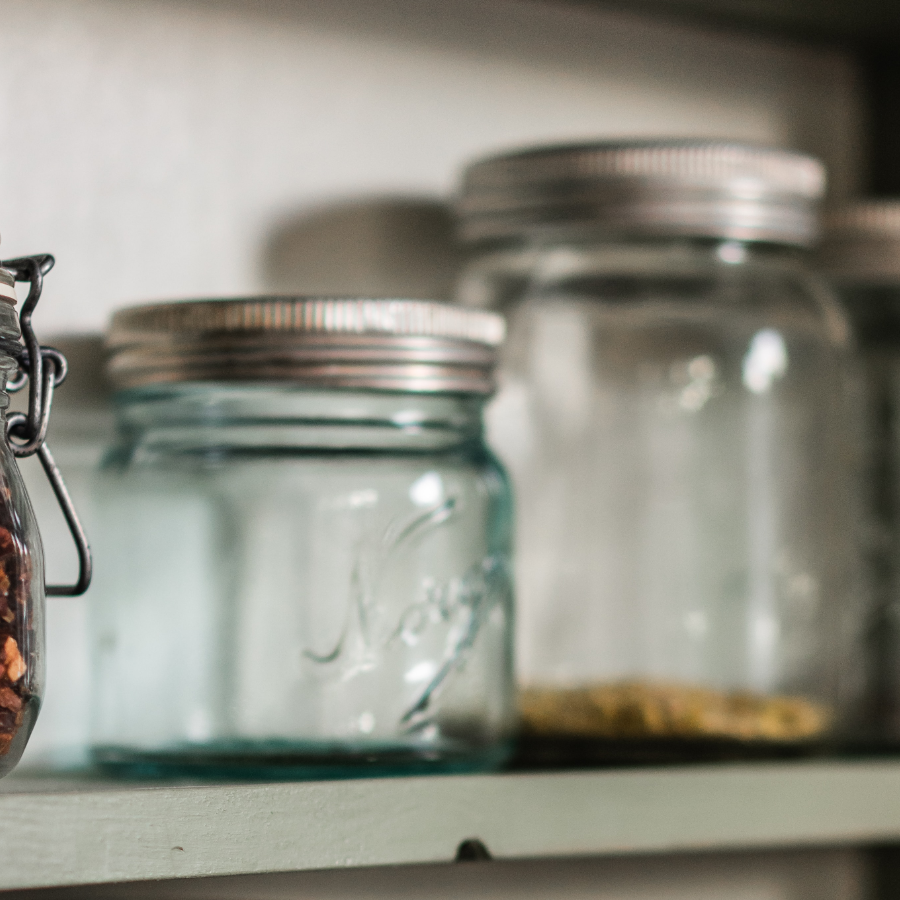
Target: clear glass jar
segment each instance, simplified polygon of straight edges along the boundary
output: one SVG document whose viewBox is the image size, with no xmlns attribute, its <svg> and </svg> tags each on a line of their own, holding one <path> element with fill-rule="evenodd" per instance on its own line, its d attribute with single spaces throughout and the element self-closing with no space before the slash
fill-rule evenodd
<svg viewBox="0 0 900 900">
<path fill-rule="evenodd" d="M 859 408 L 863 445 L 863 544 L 865 551 L 865 574 L 874 599 L 868 634 L 867 656 L 873 667 L 872 689 L 869 696 L 867 723 L 872 738 L 897 746 L 900 741 L 900 567 L 897 562 L 900 551 L 900 341 L 900 200 L 888 198 L 862 201 L 829 212 L 817 256 L 819 264 L 839 292 L 855 333 L 862 377 Z"/>
<path fill-rule="evenodd" d="M 807 270 L 801 249 L 815 232 L 814 204 L 823 189 L 823 172 L 814 160 L 796 155 L 727 145 L 678 143 L 551 148 L 478 162 L 468 171 L 461 199 L 462 228 L 473 253 L 460 285 L 461 301 L 502 311 L 509 321 L 498 396 L 488 414 L 488 438 L 510 471 L 517 497 L 517 657 L 524 731 L 533 737 L 662 742 L 684 750 L 684 741 L 793 745 L 823 738 L 833 727 L 847 728 L 858 711 L 861 597 L 851 519 L 853 447 L 849 425 L 849 329 L 835 299 Z"/>
<path fill-rule="evenodd" d="M 91 581 L 91 560 L 87 540 L 56 464 L 45 442 L 54 389 L 64 382 L 69 365 L 59 351 L 39 345 L 30 321 L 41 295 L 43 278 L 55 262 L 50 254 L 9 260 L 0 263 L 0 778 L 10 772 L 21 758 L 35 724 L 44 693 L 45 595 L 76 596 L 84 593 Z M 78 581 L 70 585 L 45 585 L 44 560 L 38 525 L 16 460 L 38 457 L 78 550 Z M 28 386 L 27 412 L 9 412 L 10 393 Z M 17 317 L 16 281 L 29 284 L 28 294 Z"/>
<path fill-rule="evenodd" d="M 11 771 L 20 759 L 36 721 L 43 694 L 45 669 L 44 648 L 44 596 L 43 553 L 36 520 L 17 464 L 6 440 L 8 396 L 6 389 L 9 379 L 16 373 L 18 366 L 12 351 L 18 344 L 20 333 L 14 306 L 16 296 L 13 275 L 0 268 L 0 578 L 0 777 Z"/>
<path fill-rule="evenodd" d="M 120 438 L 106 460 L 98 493 L 97 554 L 101 564 L 93 601 L 95 759 L 129 769 L 291 776 L 491 767 L 504 759 L 514 719 L 511 646 L 510 495 L 505 475 L 483 443 L 481 417 L 502 320 L 439 305 L 415 302 L 270 300 L 175 304 L 120 312 L 110 334 Z M 168 364 L 140 356 L 163 335 L 183 343 Z M 231 314 L 232 322 L 227 359 L 216 332 Z"/>
</svg>

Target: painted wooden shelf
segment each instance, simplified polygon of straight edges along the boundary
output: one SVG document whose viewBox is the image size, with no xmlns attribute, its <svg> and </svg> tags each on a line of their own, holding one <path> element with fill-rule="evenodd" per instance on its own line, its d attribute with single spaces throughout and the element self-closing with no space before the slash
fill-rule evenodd
<svg viewBox="0 0 900 900">
<path fill-rule="evenodd" d="M 451 861 L 462 841 L 478 838 L 497 859 L 752 848 L 859 845 L 900 842 L 900 761 L 726 765 L 548 774 L 521 774 L 268 784 L 136 785 L 101 780 L 8 778 L 0 788 L 0 819 L 5 834 L 0 889 L 347 867 Z"/>
</svg>

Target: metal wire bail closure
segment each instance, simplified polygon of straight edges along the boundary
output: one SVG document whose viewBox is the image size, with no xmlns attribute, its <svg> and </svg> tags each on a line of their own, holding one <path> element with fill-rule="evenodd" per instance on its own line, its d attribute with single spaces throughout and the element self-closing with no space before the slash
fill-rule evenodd
<svg viewBox="0 0 900 900">
<path fill-rule="evenodd" d="M 78 596 L 84 594 L 90 585 L 92 574 L 92 558 L 86 534 L 77 515 L 61 474 L 46 443 L 46 438 L 54 389 L 63 383 L 67 374 L 67 361 L 59 351 L 39 344 L 31 323 L 32 315 L 42 292 L 43 277 L 54 265 L 54 257 L 48 254 L 0 261 L 0 267 L 12 272 L 17 282 L 29 283 L 29 291 L 20 312 L 20 327 L 24 345 L 16 343 L 5 349 L 16 357 L 20 370 L 7 387 L 8 392 L 15 392 L 29 385 L 28 413 L 11 413 L 7 420 L 6 440 L 15 457 L 20 458 L 37 455 L 56 497 L 76 546 L 79 562 L 79 579 L 72 585 L 46 585 L 45 590 L 48 596 Z"/>
</svg>

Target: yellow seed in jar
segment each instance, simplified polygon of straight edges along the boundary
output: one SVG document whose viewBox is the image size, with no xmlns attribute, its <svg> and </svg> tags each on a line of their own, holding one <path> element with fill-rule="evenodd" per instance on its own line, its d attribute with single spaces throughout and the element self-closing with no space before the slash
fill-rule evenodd
<svg viewBox="0 0 900 900">
<path fill-rule="evenodd" d="M 644 738 L 661 737 L 785 741 L 807 740 L 825 733 L 832 717 L 826 707 L 800 697 L 719 691 L 691 685 L 633 681 L 568 688 L 526 688 L 520 692 L 519 701 L 523 732 L 534 735 L 592 738 Z"/>
</svg>

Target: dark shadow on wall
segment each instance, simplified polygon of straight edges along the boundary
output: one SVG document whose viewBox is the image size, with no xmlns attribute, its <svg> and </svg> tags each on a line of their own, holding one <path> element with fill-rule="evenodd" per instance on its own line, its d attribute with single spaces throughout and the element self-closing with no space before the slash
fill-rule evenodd
<svg viewBox="0 0 900 900">
<path fill-rule="evenodd" d="M 418 298 L 450 300 L 461 257 L 454 235 L 453 215 L 447 204 L 431 198 L 377 197 L 350 199 L 304 212 L 280 222 L 272 231 L 263 251 L 262 280 L 266 289 L 274 293 Z"/>
</svg>

